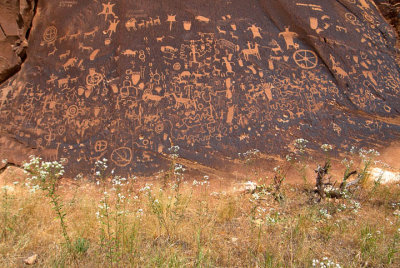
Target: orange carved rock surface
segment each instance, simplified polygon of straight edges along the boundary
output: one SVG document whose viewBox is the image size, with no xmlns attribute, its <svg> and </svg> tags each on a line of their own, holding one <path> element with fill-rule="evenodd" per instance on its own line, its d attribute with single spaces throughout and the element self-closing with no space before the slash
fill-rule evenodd
<svg viewBox="0 0 400 268">
<path fill-rule="evenodd" d="M 369 0 L 304 1 L 280 0 L 241 1 L 237 0 L 100 1 L 86 0 L 39 1 L 29 38 L 27 58 L 19 72 L 2 84 L 0 123 L 3 139 L 0 150 L 4 159 L 16 159 L 28 151 L 50 159 L 66 158 L 68 171 L 90 173 L 96 160 L 107 158 L 118 174 L 152 172 L 165 168 L 165 156 L 172 145 L 179 145 L 181 157 L 221 169 L 225 163 L 252 148 L 271 155 L 279 155 L 285 152 L 285 146 L 295 138 L 302 137 L 317 143 L 331 143 L 339 150 L 346 150 L 353 145 L 368 146 L 384 146 L 399 138 L 400 124 L 400 82 L 399 67 L 396 63 L 395 32 L 382 16 L 374 2 Z"/>
</svg>

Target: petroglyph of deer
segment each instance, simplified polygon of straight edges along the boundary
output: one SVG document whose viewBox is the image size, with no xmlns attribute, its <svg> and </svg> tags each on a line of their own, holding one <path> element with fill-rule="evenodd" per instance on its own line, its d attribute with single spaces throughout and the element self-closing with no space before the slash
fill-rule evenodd
<svg viewBox="0 0 400 268">
<path fill-rule="evenodd" d="M 67 35 L 63 35 L 65 36 L 61 37 L 57 40 L 61 41 L 59 42 L 66 41 L 67 37 Z"/>
<path fill-rule="evenodd" d="M 213 76 L 221 76 L 221 70 L 219 69 L 214 65 L 213 67 L 213 71 L 212 72 Z"/>
<path fill-rule="evenodd" d="M 50 55 L 54 56 L 56 51 L 59 50 L 55 47 L 54 46 L 54 50 L 48 53 L 48 56 L 52 56 Z"/>
<path fill-rule="evenodd" d="M 158 102 L 162 100 L 163 98 L 163 96 L 156 95 L 148 93 L 144 93 L 146 94 L 143 94 L 142 99 L 146 101 L 147 100 L 155 101 Z"/>
<path fill-rule="evenodd" d="M 154 25 L 161 25 L 161 21 L 159 16 L 156 16 L 158 17 L 154 20 L 153 21 Z"/>
<path fill-rule="evenodd" d="M 136 56 L 138 52 L 137 50 L 133 50 L 127 49 L 128 50 L 124 50 L 122 53 L 122 55 L 134 57 Z"/>
<path fill-rule="evenodd" d="M 194 105 L 192 103 L 192 100 L 188 98 L 183 98 L 182 96 L 178 97 L 175 93 L 172 93 L 173 96 L 176 102 L 175 107 L 175 108 L 179 108 L 180 105 L 183 105 L 187 110 L 190 106 Z"/>
<path fill-rule="evenodd" d="M 66 59 L 69 55 L 70 56 L 71 51 L 69 50 L 66 51 L 66 52 L 60 55 L 59 54 L 59 59 L 62 60 Z"/>
<path fill-rule="evenodd" d="M 187 71 L 183 71 L 180 75 L 181 78 L 186 78 L 184 77 L 189 78 L 191 77 L 191 72 Z"/>
<path fill-rule="evenodd" d="M 92 31 L 84 33 L 84 37 L 85 39 L 89 37 L 94 38 L 95 34 L 98 32 L 99 28 L 97 25 Z"/>
<path fill-rule="evenodd" d="M 178 52 L 178 49 L 171 46 L 161 46 L 161 52 L 168 53 L 174 53 Z"/>
<path fill-rule="evenodd" d="M 89 52 L 89 53 L 93 51 L 93 48 L 88 46 L 84 46 L 83 43 L 79 42 L 79 49 L 83 52 Z"/>
<path fill-rule="evenodd" d="M 59 79 L 58 82 L 58 86 L 59 88 L 63 88 L 67 87 L 70 79 L 70 75 L 66 75 L 68 76 L 65 78 Z"/>
<path fill-rule="evenodd" d="M 77 64 L 78 59 L 75 57 L 68 59 L 66 63 L 64 64 L 63 65 L 64 71 L 66 71 L 71 67 L 75 66 L 76 62 Z"/>
<path fill-rule="evenodd" d="M 129 31 L 132 29 L 135 31 L 137 30 L 136 24 L 137 22 L 138 21 L 134 18 L 130 18 L 125 24 L 126 29 Z"/>
<path fill-rule="evenodd" d="M 166 36 L 160 36 L 162 37 L 157 37 L 156 40 L 158 42 L 163 42 L 163 41 L 165 37 Z"/>
<path fill-rule="evenodd" d="M 154 26 L 153 18 L 151 16 L 150 19 L 146 21 L 146 28 L 151 27 L 149 26 Z"/>
<path fill-rule="evenodd" d="M 69 40 L 75 39 L 76 40 L 77 40 L 80 34 L 80 32 L 78 32 L 78 33 L 70 35 L 69 36 Z"/>
</svg>

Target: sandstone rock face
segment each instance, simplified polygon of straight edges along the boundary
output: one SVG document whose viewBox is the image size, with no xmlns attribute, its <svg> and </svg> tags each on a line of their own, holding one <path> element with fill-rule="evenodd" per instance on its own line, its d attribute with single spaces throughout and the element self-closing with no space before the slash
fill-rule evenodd
<svg viewBox="0 0 400 268">
<path fill-rule="evenodd" d="M 181 157 L 219 168 L 248 149 L 256 149 L 271 155 L 279 155 L 285 152 L 286 145 L 300 136 L 317 143 L 330 143 L 342 151 L 354 145 L 373 146 L 386 145 L 399 138 L 400 90 L 399 66 L 395 62 L 395 32 L 382 16 L 372 0 L 299 1 L 283 0 L 182 0 L 155 1 L 129 0 L 119 1 L 81 0 L 39 1 L 29 39 L 27 58 L 18 74 L 4 82 L 1 91 L 1 105 L 0 124 L 3 137 L 1 153 L 10 160 L 10 156 L 19 156 L 23 150 L 39 154 L 48 159 L 67 158 L 70 173 L 84 172 L 90 173 L 95 160 L 107 158 L 118 173 L 153 172 L 165 167 L 165 156 L 172 145 L 179 145 Z"/>
<path fill-rule="evenodd" d="M 375 2 L 378 6 L 382 14 L 387 20 L 394 28 L 397 33 L 397 48 L 400 49 L 400 3 L 396 0 L 375 0 Z M 400 64 L 400 53 L 397 53 L 397 63 Z"/>
<path fill-rule="evenodd" d="M 377 4 L 381 11 L 383 16 L 389 20 L 390 24 L 392 24 L 397 32 L 398 33 L 400 33 L 400 5 L 399 1 L 395 0 L 375 0 L 376 4 Z"/>
<path fill-rule="evenodd" d="M 34 0 L 23 0 L 19 1 L 13 0 L 1 0 L 0 3 L 0 83 L 7 79 L 18 71 L 23 60 L 26 56 L 25 52 L 27 45 L 26 37 L 28 36 L 35 10 L 36 4 Z"/>
</svg>

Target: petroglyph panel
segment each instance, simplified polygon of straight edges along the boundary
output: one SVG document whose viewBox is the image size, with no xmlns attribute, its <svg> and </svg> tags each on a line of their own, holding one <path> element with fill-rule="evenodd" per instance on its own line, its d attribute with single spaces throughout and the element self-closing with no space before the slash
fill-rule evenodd
<svg viewBox="0 0 400 268">
<path fill-rule="evenodd" d="M 381 16 L 374 4 L 369 0 L 335 1 L 298 0 L 226 1 L 189 0 L 185 1 L 88 1 L 39 2 L 39 18 L 35 19 L 28 52 L 28 59 L 19 73 L 2 86 L 0 122 L 2 130 L 48 159 L 67 158 L 70 173 L 77 170 L 89 173 L 96 160 L 107 158 L 117 173 L 152 172 L 165 167 L 165 156 L 172 145 L 180 145 L 180 156 L 214 166 L 254 147 L 267 154 L 283 154 L 286 144 L 300 136 L 316 142 L 331 143 L 341 150 L 356 144 L 379 144 L 399 138 L 400 86 L 399 66 L 394 61 L 394 32 Z"/>
</svg>

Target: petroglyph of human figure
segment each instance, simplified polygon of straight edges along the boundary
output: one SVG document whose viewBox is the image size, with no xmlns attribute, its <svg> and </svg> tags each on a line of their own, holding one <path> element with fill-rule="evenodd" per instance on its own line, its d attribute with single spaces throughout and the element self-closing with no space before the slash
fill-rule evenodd
<svg viewBox="0 0 400 268">
<path fill-rule="evenodd" d="M 110 38 L 112 34 L 116 32 L 116 30 L 117 26 L 120 21 L 115 19 L 113 20 L 115 21 L 110 21 L 110 25 L 108 29 L 105 31 L 103 31 L 103 34 L 108 34 Z"/>
<path fill-rule="evenodd" d="M 286 43 L 287 49 L 293 48 L 297 49 L 299 46 L 298 44 L 294 42 L 294 37 L 295 39 L 298 35 L 298 34 L 289 30 L 289 27 L 285 27 L 285 31 L 280 33 L 279 32 L 279 37 L 283 37 Z"/>
<path fill-rule="evenodd" d="M 192 63 L 197 63 L 197 60 L 196 55 L 200 56 L 200 53 L 196 50 L 196 46 L 194 41 L 192 39 L 191 43 L 191 47 L 190 45 L 191 49 L 190 55 L 192 58 Z"/>
<path fill-rule="evenodd" d="M 262 39 L 262 37 L 260 31 L 261 30 L 263 30 L 259 27 L 258 27 L 254 24 L 253 23 L 251 27 L 247 27 L 249 28 L 247 29 L 251 31 L 253 35 L 253 39 L 257 38 L 258 37 Z"/>
<path fill-rule="evenodd" d="M 229 61 L 227 57 L 222 57 L 223 61 L 223 63 L 226 67 L 227 71 L 226 70 L 226 74 L 233 74 L 234 76 L 235 72 L 233 71 L 232 64 L 234 64 L 234 63 Z"/>
<path fill-rule="evenodd" d="M 53 74 L 51 74 L 50 79 L 46 81 L 46 84 L 53 84 L 54 86 L 55 81 L 59 78 Z"/>
<path fill-rule="evenodd" d="M 108 15 L 112 15 L 114 19 L 119 17 L 113 12 L 113 6 L 116 4 L 112 4 L 109 2 L 106 4 L 102 3 L 103 7 L 103 11 L 97 14 L 100 15 L 105 15 L 105 21 L 107 21 L 108 17 Z"/>
</svg>

